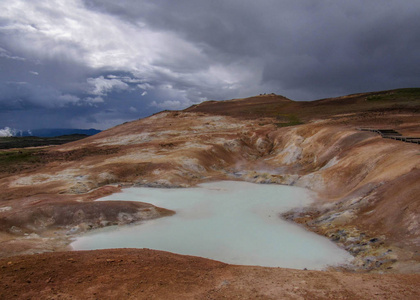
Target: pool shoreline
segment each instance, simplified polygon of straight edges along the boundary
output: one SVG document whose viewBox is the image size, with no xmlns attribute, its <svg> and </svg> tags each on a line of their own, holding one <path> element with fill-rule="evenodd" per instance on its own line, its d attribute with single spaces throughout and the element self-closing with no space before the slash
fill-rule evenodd
<svg viewBox="0 0 420 300">
<path fill-rule="evenodd" d="M 288 224 L 291 224 L 287 226 L 295 226 L 301 230 L 309 234 L 312 234 L 316 236 L 315 240 L 320 239 L 325 239 L 338 249 L 336 245 L 329 241 L 324 237 L 315 234 L 308 230 L 302 226 L 295 224 L 283 219 L 281 215 L 287 211 L 293 208 L 301 208 L 308 205 L 312 203 L 313 199 L 307 199 L 303 202 L 300 202 L 298 206 L 289 204 L 288 208 L 281 210 L 273 211 L 269 218 L 263 222 L 273 222 L 272 218 L 273 219 L 279 219 L 275 221 L 277 227 L 282 221 Z M 198 252 L 197 253 L 193 253 L 174 251 L 167 249 L 158 248 L 155 250 L 167 251 L 184 255 L 190 255 L 208 258 L 213 259 L 227 263 L 231 264 L 242 265 L 251 265 L 273 267 L 281 267 L 303 269 L 305 268 L 310 269 L 309 263 L 300 264 L 295 267 L 290 265 L 273 265 L 275 266 L 258 263 L 247 262 L 246 259 L 244 261 L 226 260 L 221 259 L 218 257 L 212 257 L 207 255 L 203 255 Z M 233 185 L 238 185 L 244 187 L 246 186 L 247 188 L 252 187 L 252 190 L 258 187 L 259 188 L 263 189 L 266 187 L 270 187 L 271 191 L 284 188 L 295 191 L 302 191 L 305 189 L 294 187 L 283 186 L 277 185 L 265 185 L 236 181 L 220 181 L 226 183 L 221 188 L 225 189 Z M 206 183 L 202 184 L 197 187 L 189 189 L 169 189 L 165 188 L 164 191 L 160 191 L 160 193 L 166 194 L 170 191 L 174 192 L 176 190 L 181 193 L 185 192 L 189 190 L 197 191 L 201 187 L 210 187 L 213 189 L 210 193 L 218 193 L 217 188 L 221 187 L 216 185 L 221 182 Z M 330 268 L 332 264 L 334 269 L 336 267 L 341 269 L 344 267 L 343 264 L 349 264 L 350 257 L 347 257 L 347 260 L 340 263 L 325 264 L 322 268 L 318 266 L 314 269 L 325 269 Z M 149 202 L 145 199 L 142 198 L 141 201 L 149 203 L 156 206 L 165 208 L 173 210 L 177 212 L 172 218 L 176 218 L 183 214 L 183 212 L 173 208 L 154 202 Z M 98 201 L 106 201 L 106 199 L 113 200 L 122 201 L 121 197 L 128 191 L 125 189 L 120 193 L 114 194 L 110 196 L 103 198 L 95 200 Z M 84 239 L 88 236 L 97 234 L 96 229 L 95 232 L 91 232 L 76 238 L 76 242 L 71 243 L 72 247 L 77 248 L 81 250 L 89 250 L 89 249 L 77 246 L 75 247 L 73 246 L 79 241 Z M 143 192 L 147 191 L 148 192 L 154 191 L 155 192 L 160 189 L 152 188 L 131 188 L 128 190 L 138 189 L 142 189 Z M 230 233 L 230 239 L 238 239 L 237 243 L 244 243 L 244 241 L 238 238 L 235 233 Z M 311 248 L 311 245 L 306 245 L 304 246 L 298 246 L 293 252 L 298 252 L 300 248 Z M 147 225 L 151 222 L 149 222 L 142 223 L 138 229 L 140 231 L 144 230 L 145 225 Z M 161 221 L 168 218 L 164 218 L 163 219 L 153 220 L 152 222 L 167 222 L 165 221 Z M 259 233 L 253 236 L 254 239 L 259 239 L 261 234 Z M 118 248 L 131 248 L 131 246 L 119 245 Z M 127 232 L 129 229 L 120 228 L 119 231 Z M 289 240 L 290 241 L 296 238 L 292 236 L 288 236 Z M 191 230 L 191 234 L 195 234 L 198 236 L 200 235 L 195 232 Z M 263 246 L 259 251 L 267 251 Z M 148 248 L 153 249 L 155 248 L 148 246 L 139 248 Z M 93 247 L 92 249 L 105 249 L 105 248 L 101 247 L 97 248 Z M 262 207 L 254 208 L 253 209 L 259 211 Z M 253 192 L 251 190 L 247 190 L 245 194 Z M 309 191 L 305 190 L 306 198 L 308 195 Z M 254 229 L 250 227 L 246 230 L 252 231 Z M 255 226 L 260 226 L 260 222 L 258 221 Z M 308 257 L 303 257 L 298 260 L 304 260 Z M 107 246 L 106 249 L 107 249 L 116 248 Z M 224 248 L 218 251 L 228 251 Z M 191 218 L 195 216 L 189 215 L 188 214 L 188 218 Z M 235 213 L 232 209 L 229 213 Z M 239 213 L 240 218 L 243 213 Z M 267 239 L 262 239 L 266 242 L 267 242 Z M 213 206 L 211 209 L 215 209 Z M 211 226 L 217 226 L 212 224 Z M 279 228 L 276 228 L 275 232 Z M 172 237 L 166 237 L 168 239 Z M 195 247 L 193 244 L 191 247 Z M 293 230 L 289 228 L 288 230 Z M 133 248 L 138 248 L 137 246 Z M 216 187 L 216 190 L 213 188 Z M 134 199 L 130 199 L 131 201 Z M 278 245 L 275 246 L 279 247 Z"/>
</svg>

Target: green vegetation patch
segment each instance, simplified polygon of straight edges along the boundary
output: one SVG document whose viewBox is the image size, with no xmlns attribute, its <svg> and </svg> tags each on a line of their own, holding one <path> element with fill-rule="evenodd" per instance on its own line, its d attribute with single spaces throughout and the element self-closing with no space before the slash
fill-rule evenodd
<svg viewBox="0 0 420 300">
<path fill-rule="evenodd" d="M 275 124 L 279 127 L 285 127 L 294 126 L 298 125 L 303 124 L 297 116 L 293 114 L 283 114 L 278 116 L 275 118 L 281 122 L 279 122 Z"/>
<path fill-rule="evenodd" d="M 376 101 L 390 101 L 394 100 L 401 101 L 413 101 L 417 100 L 420 101 L 420 88 L 409 88 L 405 89 L 402 89 L 391 91 L 384 93 L 372 94 L 374 95 L 367 96 L 366 100 L 369 101 L 375 102 Z"/>
<path fill-rule="evenodd" d="M 11 164 L 20 163 L 24 162 L 25 163 L 36 163 L 41 161 L 41 159 L 39 155 L 39 150 L 35 150 L 31 149 L 32 150 L 25 149 L 21 149 L 19 150 L 5 151 L 1 151 L 0 154 L 0 165 Z"/>
<path fill-rule="evenodd" d="M 44 161 L 43 156 L 39 150 L 31 149 L 20 149 L 16 150 L 0 151 L 0 173 L 4 173 L 9 174 L 18 172 L 24 170 L 32 169 L 40 165 Z"/>
</svg>

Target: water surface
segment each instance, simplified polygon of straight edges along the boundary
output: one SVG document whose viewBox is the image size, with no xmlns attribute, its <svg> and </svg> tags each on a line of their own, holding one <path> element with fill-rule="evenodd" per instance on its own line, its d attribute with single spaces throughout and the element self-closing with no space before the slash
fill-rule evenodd
<svg viewBox="0 0 420 300">
<path fill-rule="evenodd" d="M 75 250 L 85 250 L 115 248 L 147 248 L 203 257 L 217 260 L 232 264 L 295 268 L 322 269 L 329 265 L 335 265 L 348 262 L 351 256 L 326 238 L 308 231 L 297 225 L 284 221 L 278 215 L 292 208 L 306 206 L 312 201 L 309 191 L 301 188 L 276 185 L 261 185 L 243 182 L 223 181 L 203 184 L 195 188 L 178 189 L 136 188 L 123 189 L 123 192 L 108 196 L 99 200 L 125 200 L 146 202 L 176 211 L 175 215 L 145 222 L 141 224 L 121 227 L 112 227 L 96 231 L 76 239 L 71 245 Z"/>
</svg>

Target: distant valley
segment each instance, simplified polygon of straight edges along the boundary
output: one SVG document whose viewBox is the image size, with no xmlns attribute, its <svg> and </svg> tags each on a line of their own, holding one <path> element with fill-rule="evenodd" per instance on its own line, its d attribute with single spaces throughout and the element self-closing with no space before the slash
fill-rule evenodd
<svg viewBox="0 0 420 300">
<path fill-rule="evenodd" d="M 65 128 L 44 128 L 42 129 L 20 130 L 12 130 L 13 136 L 20 137 L 26 137 L 30 136 L 39 137 L 56 137 L 66 135 L 74 135 L 76 134 L 90 136 L 98 133 L 102 131 L 101 130 L 91 129 L 87 129 Z"/>
</svg>

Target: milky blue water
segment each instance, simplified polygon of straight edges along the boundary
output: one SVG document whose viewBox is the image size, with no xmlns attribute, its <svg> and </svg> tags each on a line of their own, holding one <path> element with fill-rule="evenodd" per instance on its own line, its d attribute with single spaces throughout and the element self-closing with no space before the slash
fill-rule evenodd
<svg viewBox="0 0 420 300">
<path fill-rule="evenodd" d="M 142 224 L 119 227 L 115 226 L 90 233 L 76 239 L 71 245 L 76 250 L 86 250 L 116 248 L 147 248 L 203 257 L 233 264 L 294 268 L 322 269 L 329 265 L 335 265 L 349 262 L 351 256 L 326 238 L 312 233 L 297 225 L 282 220 L 278 215 L 292 208 L 308 205 L 312 200 L 309 191 L 301 188 L 277 185 L 262 185 L 242 182 L 223 181 L 203 184 L 195 188 L 175 189 L 145 188 L 128 188 L 119 193 L 108 196 L 99 200 L 123 200 L 147 202 L 157 206 L 175 210 L 176 214 L 172 216 L 143 222 Z"/>
</svg>

